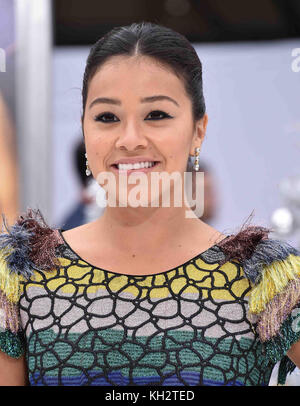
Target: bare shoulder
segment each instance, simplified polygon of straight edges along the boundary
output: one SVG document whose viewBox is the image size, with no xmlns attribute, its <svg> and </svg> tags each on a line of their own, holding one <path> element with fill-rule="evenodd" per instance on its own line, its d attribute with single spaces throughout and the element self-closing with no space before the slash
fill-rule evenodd
<svg viewBox="0 0 300 406">
<path fill-rule="evenodd" d="M 71 229 L 67 230 L 61 232 L 64 240 L 71 249 L 78 255 L 86 260 L 92 261 L 90 263 L 96 263 L 99 259 L 99 261 L 104 259 L 106 250 L 105 239 L 101 238 L 102 232 L 99 230 L 95 231 L 94 224 L 96 222 L 90 222 Z M 101 244 L 98 243 L 101 241 Z"/>
<path fill-rule="evenodd" d="M 68 230 L 62 231 L 62 234 L 67 243 L 69 243 L 72 245 L 77 246 L 81 246 L 85 244 L 86 242 L 88 245 L 89 238 L 91 234 L 91 227 L 92 223 L 87 223 L 73 228 Z"/>
</svg>

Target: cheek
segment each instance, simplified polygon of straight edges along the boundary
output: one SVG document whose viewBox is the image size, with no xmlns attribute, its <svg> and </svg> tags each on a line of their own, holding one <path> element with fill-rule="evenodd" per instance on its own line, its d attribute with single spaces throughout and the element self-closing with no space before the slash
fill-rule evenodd
<svg viewBox="0 0 300 406">
<path fill-rule="evenodd" d="M 99 164 L 101 165 L 105 157 L 111 149 L 113 145 L 109 138 L 110 137 L 105 136 L 98 131 L 94 129 L 89 129 L 87 125 L 85 128 L 85 141 L 86 149 L 90 163 L 98 166 Z"/>
<path fill-rule="evenodd" d="M 189 152 L 189 144 L 186 142 L 182 142 L 182 139 L 181 141 L 170 143 L 169 152 L 168 150 L 166 156 L 168 160 L 168 166 L 174 170 L 178 171 L 183 170 L 186 168 Z"/>
<path fill-rule="evenodd" d="M 172 148 L 172 154 L 169 155 L 173 155 L 177 157 L 176 158 L 183 155 L 188 154 L 192 140 L 193 136 L 193 132 L 189 125 L 183 125 L 181 122 L 180 125 L 176 132 L 173 133 L 171 138 L 169 140 L 170 152 Z"/>
</svg>

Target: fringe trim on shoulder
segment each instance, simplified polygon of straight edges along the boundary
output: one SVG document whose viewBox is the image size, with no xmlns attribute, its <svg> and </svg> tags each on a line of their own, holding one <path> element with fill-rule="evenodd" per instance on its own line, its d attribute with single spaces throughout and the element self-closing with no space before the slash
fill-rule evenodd
<svg viewBox="0 0 300 406">
<path fill-rule="evenodd" d="M 24 215 L 21 215 L 17 221 L 17 224 L 33 233 L 30 239 L 30 250 L 29 257 L 34 264 L 42 270 L 51 270 L 59 265 L 59 263 L 55 255 L 55 250 L 57 246 L 63 243 L 58 231 L 49 227 L 39 209 L 35 210 L 29 208 Z"/>
<path fill-rule="evenodd" d="M 267 266 L 273 266 L 272 272 L 275 272 L 277 282 L 281 285 L 286 283 L 285 278 L 285 274 L 290 271 L 294 274 L 290 266 L 291 265 L 289 261 L 293 256 L 295 257 L 300 256 L 300 251 L 295 248 L 288 243 L 283 241 L 272 239 L 266 239 L 257 244 L 257 246 L 251 257 L 243 262 L 243 269 L 245 273 L 255 285 L 259 284 L 263 278 L 264 273 L 266 272 Z M 285 267 L 287 264 L 287 269 L 284 271 L 281 266 Z"/>
<path fill-rule="evenodd" d="M 262 342 L 269 340 L 279 334 L 280 328 L 282 324 L 287 318 L 293 309 L 300 301 L 300 279 L 298 278 L 288 283 L 286 289 L 282 292 L 276 295 L 266 307 L 264 311 L 259 314 L 260 318 L 257 326 L 257 330 L 259 334 L 260 338 Z M 299 313 L 300 315 L 300 308 Z"/>
<path fill-rule="evenodd" d="M 284 357 L 291 345 L 300 339 L 300 319 L 294 320 L 296 312 L 300 312 L 300 251 L 286 242 L 269 238 L 268 234 L 273 230 L 263 227 L 255 226 L 243 226 L 239 232 L 222 241 L 218 245 L 225 254 L 224 263 L 231 260 L 240 262 L 245 275 L 252 284 L 249 300 L 248 319 L 257 324 L 257 331 L 265 350 L 266 357 L 276 363 Z M 284 373 L 294 368 L 292 361 L 285 360 L 283 367 Z M 299 302 L 299 309 L 294 308 Z M 299 328 L 294 324 L 298 322 Z"/>
<path fill-rule="evenodd" d="M 285 356 L 281 359 L 278 371 L 278 375 L 277 384 L 278 386 L 285 385 L 286 381 L 286 378 L 289 373 L 293 372 L 296 367 L 296 365 L 286 356 Z"/>
<path fill-rule="evenodd" d="M 222 250 L 224 254 L 224 259 L 221 264 L 234 260 L 238 261 L 242 263 L 247 259 L 251 258 L 257 246 L 257 244 L 263 240 L 268 238 L 268 234 L 272 231 L 272 229 L 260 226 L 254 225 L 250 225 L 253 215 L 253 211 L 244 223 L 240 228 L 238 232 L 234 232 L 217 244 Z M 250 277 L 251 280 L 251 275 L 246 275 Z"/>
<path fill-rule="evenodd" d="M 22 275 L 27 278 L 31 276 L 33 263 L 29 258 L 30 247 L 29 246 L 29 240 L 32 235 L 33 234 L 15 223 L 7 233 L 2 233 L 0 236 L 0 249 L 2 250 L 2 254 L 5 259 L 8 268 L 11 273 L 19 275 Z"/>
<path fill-rule="evenodd" d="M 225 257 L 222 263 L 224 263 L 230 260 L 236 260 L 241 263 L 245 274 L 251 282 L 255 285 L 259 283 L 262 277 L 265 265 L 270 265 L 276 261 L 284 261 L 289 255 L 300 256 L 300 251 L 292 246 L 288 243 L 283 241 L 268 238 L 269 229 L 257 226 L 249 226 L 244 230 L 221 241 L 218 245 L 224 253 Z"/>
<path fill-rule="evenodd" d="M 249 300 L 249 311 L 253 314 L 258 314 L 265 310 L 269 302 L 279 293 L 283 292 L 291 280 L 292 281 L 297 280 L 300 276 L 300 256 L 291 254 L 284 260 L 277 260 L 266 266 L 264 264 L 260 277 L 260 282 L 252 288 Z"/>
<path fill-rule="evenodd" d="M 0 251 L 0 290 L 5 294 L 9 301 L 14 303 L 18 302 L 20 295 L 20 281 L 25 280 L 24 276 L 12 272 L 7 263 L 5 256 Z"/>
<path fill-rule="evenodd" d="M 278 335 L 263 343 L 266 356 L 270 359 L 275 363 L 276 363 L 282 359 L 293 344 L 300 340 L 300 321 L 296 314 L 295 315 L 293 311 L 288 317 L 282 324 Z M 296 309 L 295 313 L 300 314 L 300 308 Z"/>
<path fill-rule="evenodd" d="M 12 303 L 6 296 L 5 294 L 0 291 L 0 312 L 1 324 L 1 328 L 8 329 L 13 333 L 17 333 L 18 332 L 20 328 L 19 315 L 19 310 L 16 304 L 17 303 Z M 4 313 L 4 315 L 1 314 Z"/>
<path fill-rule="evenodd" d="M 59 262 L 55 254 L 55 250 L 57 246 L 63 243 L 58 231 L 49 227 L 46 223 L 40 211 L 38 210 L 28 209 L 26 213 L 19 216 L 15 224 L 9 229 L 4 218 L 3 222 L 8 233 L 0 234 L 0 249 L 3 249 L 6 254 L 6 260 L 9 270 L 13 273 L 21 274 L 28 279 L 33 273 L 33 268 L 40 270 L 52 270 L 58 266 Z"/>
<path fill-rule="evenodd" d="M 20 215 L 16 222 L 9 229 L 4 215 L 2 215 L 4 226 L 7 232 L 0 233 L 0 288 L 10 302 L 16 303 L 19 299 L 20 293 L 20 282 L 27 280 L 34 275 L 34 270 L 46 271 L 56 269 L 61 265 L 56 255 L 56 247 L 64 243 L 58 230 L 50 228 L 46 223 L 40 211 L 32 209 L 28 209 L 24 214 Z"/>
<path fill-rule="evenodd" d="M 224 263 L 231 260 L 235 260 L 243 263 L 252 256 L 259 242 L 267 238 L 268 234 L 270 230 L 264 227 L 256 226 L 249 226 L 235 234 L 231 235 L 217 244 L 222 250 L 225 255 L 225 259 L 221 262 Z M 248 275 L 252 280 L 251 275 Z"/>
<path fill-rule="evenodd" d="M 16 358 L 18 358 L 24 354 L 24 344 L 19 334 L 15 334 L 13 333 L 9 330 L 4 330 L 6 331 L 0 331 L 0 350 L 4 352 L 11 357 Z"/>
</svg>

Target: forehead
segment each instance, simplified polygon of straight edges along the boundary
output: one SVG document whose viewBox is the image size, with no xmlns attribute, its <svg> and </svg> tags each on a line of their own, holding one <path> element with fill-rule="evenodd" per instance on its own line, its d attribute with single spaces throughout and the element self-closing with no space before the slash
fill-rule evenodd
<svg viewBox="0 0 300 406">
<path fill-rule="evenodd" d="M 100 93 L 120 93 L 125 92 L 136 93 L 145 96 L 145 92 L 150 92 L 154 94 L 158 92 L 175 96 L 179 98 L 187 97 L 184 86 L 183 80 L 174 72 L 170 66 L 161 63 L 153 58 L 144 56 L 115 56 L 108 59 L 96 72 L 92 78 L 89 85 L 89 98 Z"/>
</svg>

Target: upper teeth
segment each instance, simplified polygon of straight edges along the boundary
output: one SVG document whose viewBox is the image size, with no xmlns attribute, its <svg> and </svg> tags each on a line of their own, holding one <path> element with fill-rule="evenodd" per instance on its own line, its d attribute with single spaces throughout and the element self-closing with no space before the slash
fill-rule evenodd
<svg viewBox="0 0 300 406">
<path fill-rule="evenodd" d="M 141 163 L 136 163 L 132 164 L 128 163 L 129 164 L 117 164 L 118 169 L 123 170 L 127 170 L 138 169 L 152 167 L 154 164 L 154 162 L 139 162 Z"/>
</svg>

